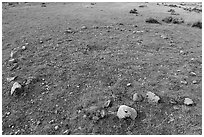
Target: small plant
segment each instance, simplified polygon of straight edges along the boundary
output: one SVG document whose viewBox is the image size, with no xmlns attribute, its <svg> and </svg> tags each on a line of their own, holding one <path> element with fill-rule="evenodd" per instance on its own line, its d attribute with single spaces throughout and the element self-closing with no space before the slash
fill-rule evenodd
<svg viewBox="0 0 204 137">
<path fill-rule="evenodd" d="M 170 16 L 169 17 L 165 17 L 165 18 L 161 20 L 166 23 L 171 23 L 173 19 L 174 18 Z"/>
<path fill-rule="evenodd" d="M 146 18 L 145 22 L 148 23 L 161 24 L 158 20 L 151 17 L 147 19 Z"/>
<path fill-rule="evenodd" d="M 193 23 L 191 27 L 196 27 L 202 29 L 202 22 L 200 21 L 196 21 L 198 22 Z"/>
</svg>

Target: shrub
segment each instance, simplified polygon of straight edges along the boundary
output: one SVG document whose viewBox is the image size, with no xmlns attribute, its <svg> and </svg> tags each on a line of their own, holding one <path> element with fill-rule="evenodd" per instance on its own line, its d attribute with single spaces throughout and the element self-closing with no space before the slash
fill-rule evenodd
<svg viewBox="0 0 204 137">
<path fill-rule="evenodd" d="M 173 19 L 174 18 L 170 16 L 168 17 L 164 17 L 166 18 L 162 19 L 162 21 L 167 23 L 171 23 Z"/>
<path fill-rule="evenodd" d="M 192 27 L 196 27 L 202 29 L 202 22 L 200 21 L 198 21 L 194 23 L 193 22 Z"/>
<path fill-rule="evenodd" d="M 161 24 L 159 21 L 151 17 L 147 19 L 146 18 L 145 22 L 148 23 Z"/>
</svg>

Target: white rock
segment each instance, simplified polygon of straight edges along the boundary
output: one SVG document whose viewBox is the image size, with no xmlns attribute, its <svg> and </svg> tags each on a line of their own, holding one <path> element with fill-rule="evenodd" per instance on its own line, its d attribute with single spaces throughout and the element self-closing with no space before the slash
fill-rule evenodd
<svg viewBox="0 0 204 137">
<path fill-rule="evenodd" d="M 121 105 L 118 110 L 117 113 L 118 118 L 120 119 L 124 118 L 129 117 L 134 120 L 137 116 L 137 111 L 135 109 L 125 105 Z"/>
<path fill-rule="evenodd" d="M 158 102 L 160 99 L 160 97 L 151 92 L 147 92 L 147 94 L 146 94 L 149 101 L 149 102 L 158 103 Z"/>
<path fill-rule="evenodd" d="M 133 101 L 138 101 L 139 102 L 143 100 L 143 98 L 141 94 L 136 93 L 134 94 L 133 95 Z"/>
<path fill-rule="evenodd" d="M 194 103 L 192 99 L 188 98 L 185 98 L 184 100 L 184 104 L 187 105 L 193 105 L 193 103 Z"/>
<path fill-rule="evenodd" d="M 26 46 L 22 46 L 22 48 L 20 49 L 25 50 L 26 48 Z"/>
<path fill-rule="evenodd" d="M 15 89 L 20 89 L 22 86 L 17 82 L 15 82 L 12 87 L 11 90 L 11 95 L 13 95 L 13 93 L 17 90 Z"/>
<path fill-rule="evenodd" d="M 11 51 L 10 56 L 11 58 L 15 58 L 17 54 L 17 52 L 18 51 L 15 50 Z"/>
</svg>

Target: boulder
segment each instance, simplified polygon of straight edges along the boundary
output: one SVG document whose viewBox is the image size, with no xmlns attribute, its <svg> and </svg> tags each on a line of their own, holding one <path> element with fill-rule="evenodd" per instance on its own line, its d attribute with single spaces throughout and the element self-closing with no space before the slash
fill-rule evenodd
<svg viewBox="0 0 204 137">
<path fill-rule="evenodd" d="M 141 94 L 137 93 L 133 94 L 133 101 L 140 102 L 143 100 L 143 96 Z"/>
<path fill-rule="evenodd" d="M 148 101 L 154 103 L 158 103 L 158 102 L 160 99 L 160 97 L 155 94 L 151 92 L 147 92 L 147 95 L 146 93 Z"/>
<path fill-rule="evenodd" d="M 118 118 L 121 119 L 129 117 L 133 120 L 137 117 L 137 111 L 135 109 L 125 105 L 121 105 L 118 110 L 117 113 Z"/>
<path fill-rule="evenodd" d="M 12 96 L 17 90 L 21 90 L 22 86 L 17 82 L 15 82 L 12 87 L 11 90 L 10 94 L 11 93 Z"/>
<path fill-rule="evenodd" d="M 194 104 L 193 100 L 189 98 L 185 98 L 184 100 L 184 104 L 188 106 L 193 105 Z"/>
</svg>

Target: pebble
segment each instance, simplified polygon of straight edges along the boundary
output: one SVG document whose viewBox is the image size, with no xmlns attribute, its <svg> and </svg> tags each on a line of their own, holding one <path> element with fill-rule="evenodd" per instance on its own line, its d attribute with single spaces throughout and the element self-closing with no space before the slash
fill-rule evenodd
<svg viewBox="0 0 204 137">
<path fill-rule="evenodd" d="M 17 51 L 11 51 L 10 56 L 11 58 L 15 58 L 17 54 Z"/>
<path fill-rule="evenodd" d="M 11 59 L 7 62 L 12 63 L 17 63 L 17 59 L 11 58 L 13 59 Z"/>
<path fill-rule="evenodd" d="M 118 118 L 120 119 L 124 118 L 129 117 L 133 120 L 137 117 L 137 111 L 135 109 L 125 105 L 121 105 L 118 110 L 117 113 Z"/>
<path fill-rule="evenodd" d="M 192 76 L 196 76 L 196 73 L 194 72 L 190 72 L 191 77 Z"/>
<path fill-rule="evenodd" d="M 37 123 L 35 124 L 40 125 L 41 123 L 41 121 L 37 121 Z"/>
<path fill-rule="evenodd" d="M 185 98 L 184 100 L 184 104 L 188 106 L 193 105 L 194 104 L 193 100 L 189 98 Z"/>
<path fill-rule="evenodd" d="M 143 96 L 141 94 L 137 93 L 133 94 L 133 101 L 140 102 L 143 100 Z"/>
<path fill-rule="evenodd" d="M 17 82 L 15 82 L 12 87 L 11 90 L 11 95 L 15 94 L 14 93 L 17 89 L 21 89 L 23 87 Z"/>
<path fill-rule="evenodd" d="M 179 110 L 180 108 L 176 105 L 174 105 L 173 108 L 175 110 Z"/>
<path fill-rule="evenodd" d="M 197 80 L 193 80 L 192 83 L 194 84 L 198 84 L 198 81 Z"/>
<path fill-rule="evenodd" d="M 87 27 L 86 26 L 82 26 L 81 29 L 87 29 Z"/>
<path fill-rule="evenodd" d="M 69 135 L 71 131 L 70 130 L 66 130 L 62 133 L 65 134 Z"/>
<path fill-rule="evenodd" d="M 49 121 L 49 124 L 53 124 L 55 121 L 56 120 L 53 120 Z"/>
<path fill-rule="evenodd" d="M 158 102 L 160 99 L 160 97 L 151 92 L 147 92 L 147 94 L 146 94 L 149 102 L 155 103 L 159 103 Z"/>
<path fill-rule="evenodd" d="M 55 130 L 58 130 L 59 128 L 58 124 L 57 126 L 54 127 Z"/>
<path fill-rule="evenodd" d="M 100 113 L 101 117 L 104 118 L 106 114 L 105 110 L 103 108 Z"/>
<path fill-rule="evenodd" d="M 26 50 L 26 46 L 22 46 L 21 50 L 22 48 L 22 50 Z"/>
<path fill-rule="evenodd" d="M 104 108 L 107 108 L 111 106 L 112 105 L 112 101 L 110 99 L 108 100 L 104 103 Z"/>
</svg>

